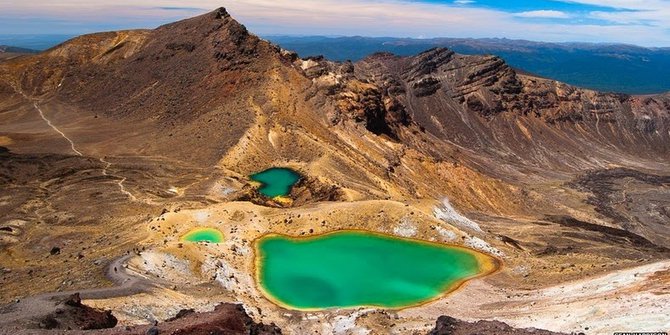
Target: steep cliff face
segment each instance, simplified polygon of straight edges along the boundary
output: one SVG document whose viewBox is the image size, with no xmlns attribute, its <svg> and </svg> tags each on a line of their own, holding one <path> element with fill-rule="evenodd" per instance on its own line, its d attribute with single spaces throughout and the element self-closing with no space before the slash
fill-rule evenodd
<svg viewBox="0 0 670 335">
<path fill-rule="evenodd" d="M 667 96 L 635 97 L 618 94 L 609 94 L 576 88 L 555 81 L 518 74 L 499 58 L 492 56 L 462 56 L 445 49 L 438 48 L 427 51 L 417 56 L 406 58 L 385 54 L 375 54 L 355 64 L 340 65 L 323 61 L 332 71 L 307 72 L 317 83 L 333 76 L 339 80 L 334 97 L 342 114 L 352 116 L 354 120 L 363 121 L 376 133 L 386 133 L 397 139 L 402 129 L 410 130 L 416 127 L 440 139 L 474 151 L 478 155 L 511 164 L 537 167 L 550 165 L 562 171 L 571 172 L 621 163 L 636 157 L 668 162 L 667 155 L 670 150 L 670 125 L 669 101 Z"/>
<path fill-rule="evenodd" d="M 181 310 L 173 317 L 157 325 L 116 326 L 117 320 L 109 311 L 99 311 L 82 304 L 77 296 L 76 300 L 70 299 L 52 306 L 50 301 L 42 302 L 45 306 L 20 306 L 24 311 L 25 319 L 18 319 L 6 324 L 0 323 L 0 331 L 20 335 L 64 334 L 115 335 L 134 335 L 157 334 L 184 335 L 201 335 L 218 334 L 241 335 L 253 334 L 262 335 L 281 335 L 283 331 L 273 324 L 256 323 L 246 312 L 242 305 L 228 304 L 217 305 L 212 311 L 198 313 L 193 310 Z"/>
</svg>

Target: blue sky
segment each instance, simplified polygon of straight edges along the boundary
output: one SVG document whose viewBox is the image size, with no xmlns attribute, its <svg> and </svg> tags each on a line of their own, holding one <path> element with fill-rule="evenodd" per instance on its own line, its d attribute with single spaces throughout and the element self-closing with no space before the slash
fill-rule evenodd
<svg viewBox="0 0 670 335">
<path fill-rule="evenodd" d="M 424 2 L 449 5 L 449 4 L 456 5 L 476 7 L 485 7 L 507 12 L 517 12 L 541 10 L 553 10 L 571 12 L 586 12 L 600 10 L 609 10 L 614 11 L 616 9 L 607 5 L 598 5 L 581 3 L 564 1 L 540 0 L 507 0 L 503 1 L 499 0 L 477 0 L 433 1 L 418 1 L 414 0 L 413 2 Z"/>
<path fill-rule="evenodd" d="M 199 14 L 224 6 L 253 32 L 260 35 L 282 34 L 291 35 L 347 35 L 417 37 L 497 37 L 562 42 L 571 41 L 625 43 L 647 46 L 670 46 L 670 0 L 414 0 L 190 0 L 32 0 L 26 1 L 0 0 L 0 34 L 77 34 L 108 30 L 155 27 L 161 24 Z"/>
</svg>

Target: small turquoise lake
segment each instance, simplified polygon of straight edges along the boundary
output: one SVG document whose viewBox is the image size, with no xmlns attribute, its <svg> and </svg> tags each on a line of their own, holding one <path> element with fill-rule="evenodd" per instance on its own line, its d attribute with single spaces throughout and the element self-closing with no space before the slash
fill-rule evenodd
<svg viewBox="0 0 670 335">
<path fill-rule="evenodd" d="M 222 233 L 218 230 L 213 228 L 198 228 L 188 232 L 188 233 L 181 237 L 181 241 L 192 242 L 200 242 L 219 243 L 223 242 L 224 238 Z"/>
<path fill-rule="evenodd" d="M 261 184 L 259 191 L 261 194 L 267 197 L 272 198 L 280 196 L 286 196 L 290 193 L 292 188 L 301 178 L 300 174 L 291 169 L 285 168 L 271 168 L 264 171 L 251 175 L 250 179 Z"/>
</svg>

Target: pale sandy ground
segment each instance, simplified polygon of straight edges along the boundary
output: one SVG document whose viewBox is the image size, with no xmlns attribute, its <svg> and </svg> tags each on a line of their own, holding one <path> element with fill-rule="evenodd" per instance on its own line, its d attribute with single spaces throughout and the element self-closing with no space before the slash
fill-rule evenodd
<svg viewBox="0 0 670 335">
<path fill-rule="evenodd" d="M 667 278 L 670 273 L 670 261 L 663 261 L 599 276 L 587 278 L 534 291 L 525 291 L 493 287 L 485 280 L 475 280 L 462 289 L 443 299 L 422 307 L 405 310 L 399 313 L 402 318 L 421 318 L 425 315 L 445 314 L 471 321 L 482 319 L 503 321 L 517 327 L 533 327 L 565 332 L 583 332 L 595 334 L 610 334 L 617 331 L 670 331 L 670 317 L 667 310 L 670 299 L 670 287 Z"/>
<path fill-rule="evenodd" d="M 366 224 L 358 228 L 425 238 L 431 233 L 422 221 L 405 213 L 417 209 L 400 203 L 370 201 L 357 203 L 334 203 L 284 210 L 272 209 L 244 203 L 230 203 L 211 206 L 205 209 L 168 213 L 149 223 L 148 228 L 153 234 L 154 244 L 164 244 L 164 247 L 145 252 L 131 261 L 128 269 L 161 283 L 162 288 L 130 297 L 85 301 L 94 306 L 112 309 L 123 324 L 144 323 L 168 318 L 183 308 L 193 308 L 199 311 L 211 310 L 219 302 L 241 302 L 256 321 L 274 322 L 288 334 L 426 334 L 439 315 L 448 315 L 467 320 L 500 320 L 517 327 L 533 327 L 564 332 L 585 332 L 591 334 L 610 334 L 616 331 L 670 331 L 670 320 L 666 310 L 670 293 L 670 260 L 559 284 L 532 291 L 519 290 L 513 281 L 506 287 L 494 286 L 492 277 L 473 280 L 454 293 L 428 304 L 399 311 L 377 310 L 368 308 L 306 312 L 291 311 L 276 306 L 263 297 L 254 280 L 254 261 L 253 240 L 270 231 L 298 235 L 313 227 L 315 233 L 345 228 L 355 218 L 367 217 Z M 192 228 L 204 226 L 215 227 L 224 233 L 226 240 L 223 244 L 185 244 L 180 247 L 178 237 Z M 464 234 L 460 229 L 442 224 L 440 234 L 446 240 Z M 388 218 L 373 219 L 365 215 L 378 212 L 381 208 Z M 287 217 L 294 221 L 288 224 L 282 222 Z M 437 219 L 430 224 L 440 224 Z"/>
</svg>

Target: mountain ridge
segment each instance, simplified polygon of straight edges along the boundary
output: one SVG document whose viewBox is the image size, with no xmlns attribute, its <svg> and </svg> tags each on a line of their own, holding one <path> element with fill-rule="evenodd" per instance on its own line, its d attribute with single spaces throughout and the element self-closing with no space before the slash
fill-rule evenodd
<svg viewBox="0 0 670 335">
<path fill-rule="evenodd" d="M 35 50 L 26 48 L 17 47 L 6 45 L 0 45 L 0 53 L 36 53 L 39 51 Z"/>
<path fill-rule="evenodd" d="M 618 92 L 630 94 L 653 94 L 670 91 L 670 83 L 666 79 L 666 70 L 670 61 L 670 48 L 649 48 L 619 44 L 557 43 L 504 39 L 440 38 L 423 39 L 401 38 L 345 37 L 320 37 L 266 36 L 266 38 L 288 49 L 295 50 L 304 57 L 322 54 L 333 60 L 343 61 L 348 59 L 357 61 L 374 52 L 383 51 L 391 52 L 404 56 L 410 56 L 434 47 L 446 47 L 463 54 L 476 55 L 492 54 L 500 56 L 513 66 L 527 72 L 569 83 L 577 86 L 605 91 Z"/>
</svg>

